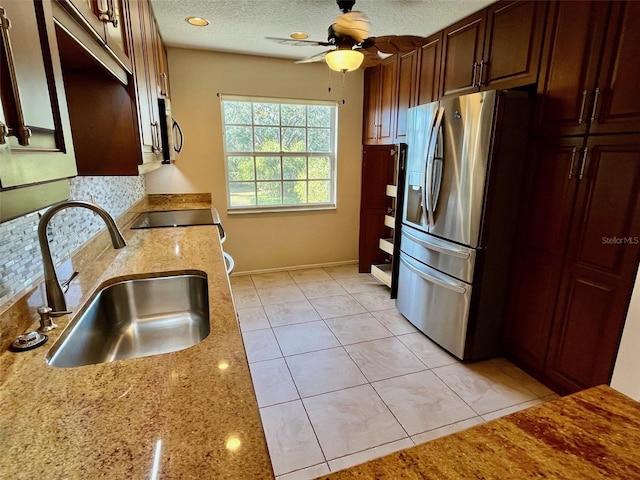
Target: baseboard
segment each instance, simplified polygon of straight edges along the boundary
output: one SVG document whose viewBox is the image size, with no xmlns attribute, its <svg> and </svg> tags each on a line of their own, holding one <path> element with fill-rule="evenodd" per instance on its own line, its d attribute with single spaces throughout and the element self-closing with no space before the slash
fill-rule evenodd
<svg viewBox="0 0 640 480">
<path fill-rule="evenodd" d="M 282 267 L 266 269 L 254 270 L 238 272 L 236 271 L 231 274 L 231 276 L 239 276 L 255 274 L 271 273 L 275 272 L 306 269 L 313 268 L 318 268 L 339 266 L 344 265 L 357 264 L 359 260 L 347 260 L 349 261 L 331 262 L 318 264 L 314 264 L 293 266 Z"/>
</svg>

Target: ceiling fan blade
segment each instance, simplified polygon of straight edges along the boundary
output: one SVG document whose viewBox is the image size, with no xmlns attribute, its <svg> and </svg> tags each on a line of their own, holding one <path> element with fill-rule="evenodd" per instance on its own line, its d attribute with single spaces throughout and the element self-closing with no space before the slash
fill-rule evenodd
<svg viewBox="0 0 640 480">
<path fill-rule="evenodd" d="M 401 53 L 406 53 L 422 45 L 425 39 L 424 37 L 409 35 L 385 35 L 387 36 L 370 37 L 363 42 L 363 49 L 377 51 L 388 54 Z"/>
<path fill-rule="evenodd" d="M 299 40 L 288 38 L 268 37 L 264 38 L 281 44 L 285 44 L 293 46 L 329 46 L 333 44 L 325 41 L 303 40 Z"/>
<path fill-rule="evenodd" d="M 362 68 L 372 67 L 377 65 L 381 62 L 383 58 L 378 54 L 380 53 L 371 50 L 363 49 L 358 49 L 364 54 L 364 59 L 362 64 Z"/>
<path fill-rule="evenodd" d="M 296 61 L 294 63 L 298 64 L 303 63 L 311 63 L 320 61 L 324 60 L 324 59 L 327 54 L 328 53 L 334 49 L 330 49 L 325 51 Z"/>
</svg>

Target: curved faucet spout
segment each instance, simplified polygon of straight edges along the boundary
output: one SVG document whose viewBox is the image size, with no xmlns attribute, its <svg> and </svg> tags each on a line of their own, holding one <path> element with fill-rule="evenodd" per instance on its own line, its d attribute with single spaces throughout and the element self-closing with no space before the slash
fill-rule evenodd
<svg viewBox="0 0 640 480">
<path fill-rule="evenodd" d="M 86 208 L 96 213 L 104 220 L 110 235 L 113 246 L 116 250 L 125 247 L 126 243 L 113 218 L 108 212 L 101 207 L 93 203 L 79 200 L 69 200 L 54 205 L 45 211 L 40 219 L 38 227 L 38 235 L 42 257 L 44 269 L 45 286 L 48 306 L 55 311 L 62 312 L 67 310 L 65 297 L 61 286 L 58 280 L 47 237 L 47 229 L 49 222 L 54 215 L 60 211 L 72 207 L 77 207 Z"/>
</svg>

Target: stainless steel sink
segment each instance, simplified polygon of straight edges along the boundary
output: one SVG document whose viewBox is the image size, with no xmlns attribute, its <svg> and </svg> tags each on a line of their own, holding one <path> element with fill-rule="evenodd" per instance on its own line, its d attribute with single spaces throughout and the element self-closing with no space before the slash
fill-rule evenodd
<svg viewBox="0 0 640 480">
<path fill-rule="evenodd" d="M 73 320 L 47 354 L 46 360 L 49 365 L 65 368 L 147 356 L 178 351 L 191 347 L 206 338 L 210 332 L 207 280 L 205 274 L 182 274 L 126 280 L 110 285 L 98 291 L 88 304 L 87 308 Z"/>
</svg>

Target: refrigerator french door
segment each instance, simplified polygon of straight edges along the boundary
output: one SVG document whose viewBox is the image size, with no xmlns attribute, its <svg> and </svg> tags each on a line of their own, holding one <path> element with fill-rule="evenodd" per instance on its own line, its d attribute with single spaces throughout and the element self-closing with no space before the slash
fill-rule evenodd
<svg viewBox="0 0 640 480">
<path fill-rule="evenodd" d="M 524 92 L 486 91 L 411 108 L 408 114 L 407 157 L 398 285 L 397 304 L 399 311 L 420 330 L 452 354 L 464 360 L 487 358 L 500 354 L 500 333 L 525 155 L 528 128 L 531 115 L 531 101 Z"/>
</svg>

